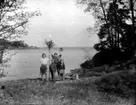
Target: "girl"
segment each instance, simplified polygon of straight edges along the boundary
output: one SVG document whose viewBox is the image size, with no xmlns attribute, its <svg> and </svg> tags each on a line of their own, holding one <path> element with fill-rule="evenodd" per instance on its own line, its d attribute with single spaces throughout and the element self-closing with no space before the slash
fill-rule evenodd
<svg viewBox="0 0 136 105">
<path fill-rule="evenodd" d="M 41 60 L 40 58 L 41 65 L 40 70 L 40 74 L 43 81 L 44 81 L 44 76 L 46 76 L 46 80 L 48 81 L 49 77 L 48 78 L 49 72 L 48 73 L 49 70 L 48 69 L 49 59 L 47 58 L 45 53 L 43 53 L 42 56 Z"/>
</svg>

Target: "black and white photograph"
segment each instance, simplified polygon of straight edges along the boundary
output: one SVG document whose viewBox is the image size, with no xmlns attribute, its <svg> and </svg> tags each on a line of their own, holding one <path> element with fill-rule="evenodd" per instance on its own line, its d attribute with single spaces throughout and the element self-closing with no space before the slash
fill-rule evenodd
<svg viewBox="0 0 136 105">
<path fill-rule="evenodd" d="M 136 105 L 136 0 L 0 0 L 0 105 Z"/>
</svg>

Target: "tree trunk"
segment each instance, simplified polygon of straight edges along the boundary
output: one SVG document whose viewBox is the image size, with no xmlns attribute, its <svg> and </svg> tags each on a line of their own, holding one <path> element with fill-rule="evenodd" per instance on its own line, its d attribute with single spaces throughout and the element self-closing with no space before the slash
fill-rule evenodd
<svg viewBox="0 0 136 105">
<path fill-rule="evenodd" d="M 118 31 L 118 47 L 120 50 L 120 39 L 119 35 L 120 35 Z"/>
<path fill-rule="evenodd" d="M 129 2 L 131 13 L 132 18 L 133 30 L 135 26 L 135 22 L 134 11 L 134 4 L 133 0 L 129 0 Z"/>
<path fill-rule="evenodd" d="M 0 64 L 4 63 L 3 62 L 3 55 L 4 51 L 3 48 L 0 48 Z"/>
<path fill-rule="evenodd" d="M 108 23 L 107 20 L 106 13 L 102 3 L 102 0 L 99 0 L 100 2 L 101 7 L 103 12 L 105 23 L 106 21 L 106 25 Z M 110 37 L 110 32 L 108 27 L 108 32 Z M 109 39 L 110 39 L 110 38 L 109 37 Z"/>
<path fill-rule="evenodd" d="M 115 21 L 115 28 L 114 26 L 115 30 L 115 34 L 114 32 L 115 36 L 115 48 L 118 48 L 118 33 L 117 29 L 118 27 L 117 20 L 118 22 L 117 17 L 117 10 L 116 6 L 117 0 L 114 0 L 113 3 L 114 7 L 114 11 Z"/>
<path fill-rule="evenodd" d="M 100 2 L 101 7 L 103 12 L 105 22 L 106 22 L 107 25 L 108 23 L 105 10 L 102 3 L 102 0 L 99 0 Z M 110 32 L 110 26 L 108 29 L 109 39 L 109 43 L 112 48 L 113 45 L 113 40 L 111 39 L 113 39 Z"/>
<path fill-rule="evenodd" d="M 135 36 L 135 22 L 134 11 L 134 7 L 133 0 L 129 0 L 130 10 L 131 10 L 132 22 L 133 27 L 132 28 L 133 33 Z M 134 97 L 135 95 L 134 99 L 135 97 L 134 101 L 135 99 L 134 104 L 135 105 L 136 105 L 136 91 Z"/>
<path fill-rule="evenodd" d="M 100 0 L 100 4 L 103 12 L 104 18 L 107 24 L 107 20 L 105 10 L 102 3 L 102 0 Z"/>
<path fill-rule="evenodd" d="M 49 53 L 51 56 L 51 52 L 49 48 Z"/>
</svg>

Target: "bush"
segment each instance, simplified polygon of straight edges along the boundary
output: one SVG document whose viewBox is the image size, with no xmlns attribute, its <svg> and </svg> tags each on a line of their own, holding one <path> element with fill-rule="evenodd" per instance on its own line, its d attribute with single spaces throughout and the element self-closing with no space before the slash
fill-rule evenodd
<svg viewBox="0 0 136 105">
<path fill-rule="evenodd" d="M 99 91 L 107 92 L 113 94 L 118 95 L 122 97 L 131 97 L 135 94 L 136 90 L 136 72 L 130 72 L 133 70 L 124 70 L 126 71 L 122 71 L 114 73 L 109 74 L 106 76 L 104 76 L 100 79 L 96 81 L 95 80 L 95 84 L 96 84 Z"/>
<path fill-rule="evenodd" d="M 84 69 L 91 69 L 93 67 L 92 62 L 91 60 L 88 60 L 84 62 L 85 63 L 80 64 L 80 67 Z"/>
</svg>

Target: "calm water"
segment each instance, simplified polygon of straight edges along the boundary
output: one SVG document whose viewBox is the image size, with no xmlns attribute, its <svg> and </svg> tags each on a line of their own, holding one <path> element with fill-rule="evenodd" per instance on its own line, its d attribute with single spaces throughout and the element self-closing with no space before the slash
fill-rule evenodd
<svg viewBox="0 0 136 105">
<path fill-rule="evenodd" d="M 40 58 L 42 53 L 45 52 L 47 54 L 48 54 L 48 50 L 45 48 L 43 49 L 32 49 L 18 50 L 14 50 L 18 53 L 12 58 L 11 63 L 11 67 L 5 69 L 5 72 L 8 72 L 8 77 L 2 78 L 2 80 L 16 79 L 31 78 L 35 78 L 39 77 Z M 64 48 L 64 51 L 62 52 L 58 51 L 60 50 L 56 48 L 57 49 L 52 49 L 52 53 L 56 52 L 60 54 L 61 53 L 65 62 L 66 66 L 66 72 L 68 72 L 72 69 L 81 67 L 80 66 L 80 64 L 86 60 L 88 55 L 91 57 L 97 52 L 94 49 L 90 48 Z"/>
</svg>

